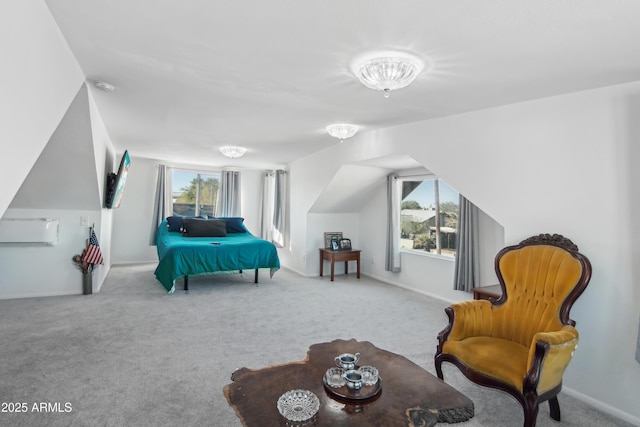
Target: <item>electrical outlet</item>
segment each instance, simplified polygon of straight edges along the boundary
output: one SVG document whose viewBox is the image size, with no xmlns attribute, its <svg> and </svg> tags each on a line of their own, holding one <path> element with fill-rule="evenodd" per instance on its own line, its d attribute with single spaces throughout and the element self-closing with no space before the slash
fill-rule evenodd
<svg viewBox="0 0 640 427">
<path fill-rule="evenodd" d="M 374 259 L 374 258 L 372 255 L 370 258 L 370 262 L 371 264 L 375 264 Z"/>
<path fill-rule="evenodd" d="M 81 216 L 81 226 L 89 226 L 90 219 L 89 216 Z"/>
</svg>

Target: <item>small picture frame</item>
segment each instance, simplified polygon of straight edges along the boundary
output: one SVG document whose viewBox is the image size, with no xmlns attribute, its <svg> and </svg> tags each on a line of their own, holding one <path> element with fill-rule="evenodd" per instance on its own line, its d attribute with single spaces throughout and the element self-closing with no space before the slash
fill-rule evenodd
<svg viewBox="0 0 640 427">
<path fill-rule="evenodd" d="M 341 250 L 340 244 L 340 240 L 333 238 L 331 241 L 331 248 L 329 248 L 333 251 L 337 251 Z"/>
<path fill-rule="evenodd" d="M 340 251 L 341 250 L 352 250 L 351 240 L 347 238 L 343 238 L 339 240 Z"/>
<path fill-rule="evenodd" d="M 343 234 L 342 232 L 325 232 L 324 235 L 324 248 L 327 249 L 331 249 L 333 250 L 332 246 L 332 242 L 333 238 L 338 240 L 342 238 Z"/>
</svg>

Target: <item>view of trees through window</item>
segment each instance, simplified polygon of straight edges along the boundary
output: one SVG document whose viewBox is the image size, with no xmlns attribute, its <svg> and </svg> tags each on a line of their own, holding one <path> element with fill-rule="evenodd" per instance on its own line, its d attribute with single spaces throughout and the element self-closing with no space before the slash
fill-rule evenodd
<svg viewBox="0 0 640 427">
<path fill-rule="evenodd" d="M 444 181 L 437 179 L 415 181 L 402 180 L 401 221 L 401 248 L 407 250 L 423 251 L 448 256 L 455 256 L 458 218 L 459 212 L 459 193 L 447 185 Z"/>
<path fill-rule="evenodd" d="M 172 177 L 172 189 L 173 211 L 174 215 L 191 216 L 215 216 L 217 196 L 219 187 L 219 174 L 208 172 L 199 172 L 180 170 L 173 170 Z"/>
</svg>

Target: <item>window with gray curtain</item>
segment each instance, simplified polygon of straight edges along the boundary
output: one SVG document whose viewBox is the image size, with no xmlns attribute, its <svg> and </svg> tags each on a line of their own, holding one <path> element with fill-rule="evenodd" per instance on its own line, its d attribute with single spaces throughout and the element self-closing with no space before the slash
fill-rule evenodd
<svg viewBox="0 0 640 427">
<path fill-rule="evenodd" d="M 241 215 L 241 175 L 239 171 L 223 171 L 220 175 L 220 186 L 218 192 L 218 200 L 216 216 L 223 217 L 237 217 Z"/>
<path fill-rule="evenodd" d="M 457 241 L 456 245 L 457 249 L 457 253 L 455 265 L 454 289 L 469 292 L 475 287 L 479 285 L 479 217 L 478 208 L 468 200 L 464 196 L 460 195 Z"/>
<path fill-rule="evenodd" d="M 282 170 L 265 171 L 262 176 L 261 211 L 259 221 L 260 237 L 264 239 L 272 242 L 278 247 L 284 247 L 286 238 L 286 214 L 287 192 L 286 171 Z"/>
</svg>

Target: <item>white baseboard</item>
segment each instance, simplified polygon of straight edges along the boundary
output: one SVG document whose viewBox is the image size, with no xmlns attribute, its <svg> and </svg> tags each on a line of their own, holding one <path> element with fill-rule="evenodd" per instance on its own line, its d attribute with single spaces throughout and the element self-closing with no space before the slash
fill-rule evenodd
<svg viewBox="0 0 640 427">
<path fill-rule="evenodd" d="M 458 301 L 442 297 L 442 296 L 411 287 L 401 283 L 387 280 L 387 279 L 368 274 L 361 274 L 363 275 L 387 284 L 399 287 L 405 289 L 445 302 L 450 304 L 458 302 Z"/>
<path fill-rule="evenodd" d="M 60 296 L 78 295 L 82 295 L 82 293 L 75 292 L 61 291 L 54 292 L 39 292 L 24 294 L 0 295 L 0 300 L 18 299 L 29 298 L 49 297 Z"/>
</svg>

